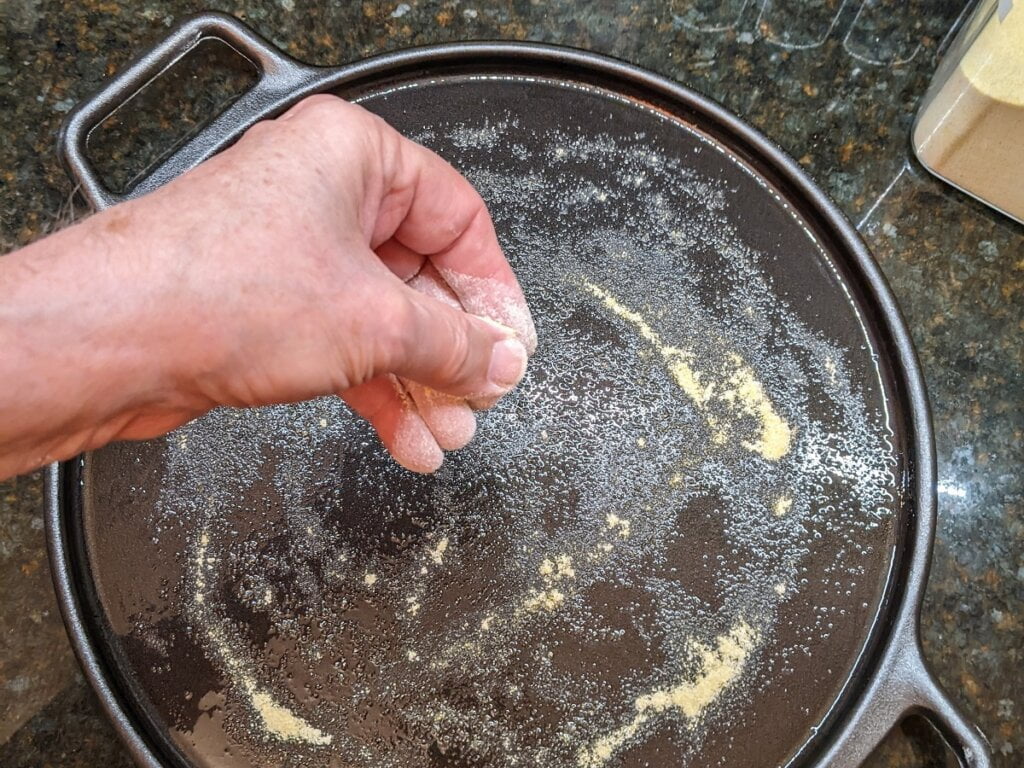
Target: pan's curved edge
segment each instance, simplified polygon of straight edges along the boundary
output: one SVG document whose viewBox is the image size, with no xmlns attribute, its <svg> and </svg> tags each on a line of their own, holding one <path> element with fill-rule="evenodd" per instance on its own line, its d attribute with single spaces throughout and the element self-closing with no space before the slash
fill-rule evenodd
<svg viewBox="0 0 1024 768">
<path fill-rule="evenodd" d="M 136 764 L 142 768 L 165 768 L 149 741 L 143 737 L 143 731 L 136 726 L 129 711 L 118 692 L 112 686 L 103 660 L 91 642 L 83 611 L 83 604 L 73 579 L 74 570 L 65 516 L 63 512 L 66 472 L 74 471 L 79 460 L 49 464 L 45 471 L 45 520 L 48 557 L 60 611 L 73 649 L 85 676 L 96 694 L 100 704 Z"/>
<path fill-rule="evenodd" d="M 388 72 L 430 65 L 464 62 L 467 58 L 554 64 L 618 79 L 704 115 L 753 151 L 820 216 L 825 231 L 851 256 L 869 298 L 881 309 L 881 327 L 892 343 L 892 359 L 909 407 L 913 481 L 913 529 L 905 542 L 906 556 L 900 566 L 905 576 L 902 589 L 878 610 L 888 612 L 888 634 L 881 636 L 876 627 L 855 671 L 868 680 L 845 706 L 853 713 L 845 724 L 833 725 L 814 753 L 794 756 L 794 762 L 810 759 L 826 766 L 855 765 L 868 754 L 885 732 L 903 715 L 917 708 L 935 713 L 962 761 L 973 768 L 989 765 L 984 737 L 961 716 L 947 696 L 936 686 L 922 659 L 918 630 L 919 612 L 927 581 L 935 524 L 936 461 L 928 400 L 920 365 L 906 324 L 887 281 L 857 231 L 828 196 L 793 159 L 768 138 L 712 100 L 663 77 L 610 57 L 562 46 L 504 41 L 448 43 L 387 53 L 343 67 L 322 70 L 290 96 L 262 103 L 231 131 L 218 137 L 218 149 L 228 145 L 254 122 L 272 116 L 309 93 L 342 87 Z M 65 471 L 76 469 L 69 463 L 50 467 L 47 474 L 47 541 L 58 600 L 73 646 L 86 675 L 134 760 L 144 768 L 162 768 L 163 764 L 114 689 L 102 659 L 91 642 L 83 603 L 73 582 L 74 568 L 63 511 Z M 175 166 L 176 154 L 163 165 L 165 181 L 192 166 Z M 883 712 L 883 718 L 864 716 Z"/>
<path fill-rule="evenodd" d="M 710 99 L 628 64 L 616 63 L 629 78 L 639 78 L 653 90 L 668 90 L 678 99 L 699 106 L 701 111 L 713 116 L 741 140 L 757 148 L 771 166 L 807 200 L 849 253 L 861 274 L 869 299 L 880 307 L 883 330 L 893 343 L 892 360 L 898 367 L 895 380 L 903 385 L 908 406 L 913 479 L 912 524 L 914 528 L 906 543 L 906 550 L 901 594 L 893 595 L 888 634 L 877 638 L 879 648 L 866 647 L 862 656 L 876 656 L 860 695 L 849 706 L 850 716 L 833 731 L 817 753 L 818 764 L 832 768 L 859 765 L 904 716 L 917 711 L 933 722 L 961 763 L 971 768 L 988 768 L 991 762 L 990 749 L 984 734 L 961 713 L 955 703 L 937 684 L 924 659 L 920 638 L 920 611 L 928 580 L 937 516 L 936 494 L 937 466 L 929 400 L 921 366 L 909 330 L 890 285 L 857 230 L 828 195 L 807 174 L 793 158 L 763 134 Z"/>
<path fill-rule="evenodd" d="M 742 142 L 756 149 L 763 159 L 808 202 L 851 257 L 863 280 L 870 301 L 880 307 L 883 332 L 889 337 L 896 381 L 903 386 L 909 411 L 911 462 L 913 474 L 911 523 L 914 529 L 906 540 L 902 577 L 894 579 L 902 588 L 899 594 L 890 595 L 892 605 L 880 605 L 879 614 L 888 609 L 888 634 L 873 632 L 876 647 L 866 646 L 857 666 L 869 665 L 862 673 L 867 678 L 855 700 L 847 703 L 850 715 L 844 723 L 835 724 L 814 755 L 797 754 L 791 764 L 807 758 L 829 768 L 859 765 L 902 717 L 916 711 L 931 719 L 963 765 L 973 768 L 987 768 L 990 764 L 989 747 L 983 733 L 960 713 L 956 705 L 935 681 L 924 660 L 919 631 L 920 610 L 927 585 L 937 516 L 936 495 L 937 466 L 930 406 L 921 366 L 907 325 L 890 285 L 856 229 L 835 203 L 788 154 L 766 136 L 712 100 L 685 87 L 627 63 L 582 51 L 572 52 L 581 65 L 598 66 L 686 104 L 711 117 Z"/>
</svg>

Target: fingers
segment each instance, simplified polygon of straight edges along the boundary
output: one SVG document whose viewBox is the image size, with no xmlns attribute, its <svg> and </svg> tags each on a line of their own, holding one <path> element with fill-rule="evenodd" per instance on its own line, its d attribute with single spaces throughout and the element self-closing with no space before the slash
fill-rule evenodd
<svg viewBox="0 0 1024 768">
<path fill-rule="evenodd" d="M 399 464 L 413 472 L 428 473 L 436 471 L 442 464 L 443 454 L 438 442 L 404 389 L 394 376 L 382 376 L 347 390 L 340 395 L 349 406 L 373 426 L 385 447 Z"/>
<path fill-rule="evenodd" d="M 416 274 L 406 281 L 410 287 L 457 310 L 464 309 L 455 293 L 447 284 L 433 265 L 429 262 L 422 265 Z"/>
<path fill-rule="evenodd" d="M 476 429 L 476 419 L 472 409 L 465 400 L 425 387 L 409 380 L 402 380 L 440 446 L 445 450 L 454 450 L 465 446 L 472 439 Z M 446 285 L 432 265 L 427 262 L 416 275 L 406 282 L 410 287 L 461 312 L 461 306 L 451 289 Z"/>
<path fill-rule="evenodd" d="M 405 283 L 416 277 L 423 268 L 426 261 L 426 257 L 413 251 L 392 238 L 375 248 L 377 257 L 394 274 Z"/>
<path fill-rule="evenodd" d="M 382 376 L 341 393 L 342 399 L 358 414 L 373 426 L 386 449 L 401 466 L 418 473 L 432 473 L 442 465 L 443 451 L 460 449 L 470 442 L 475 432 L 476 424 L 474 413 L 462 400 L 439 393 L 417 384 L 400 382 L 395 376 Z"/>
<path fill-rule="evenodd" d="M 395 329 L 402 340 L 398 356 L 391 360 L 389 371 L 449 395 L 464 397 L 491 405 L 519 382 L 525 372 L 527 352 L 513 330 L 487 319 L 474 317 L 466 313 L 455 294 L 432 265 L 428 263 L 404 285 L 406 306 L 405 327 Z M 448 405 L 449 419 L 456 408 L 453 403 Z M 469 421 L 464 411 L 461 418 L 464 425 Z"/>
<path fill-rule="evenodd" d="M 456 309 L 462 309 L 462 305 L 454 292 L 441 276 L 432 263 L 428 262 L 422 268 L 413 278 L 406 282 L 409 286 Z M 469 402 L 469 410 L 482 410 L 492 407 L 500 397 L 494 396 L 471 398 Z"/>
<path fill-rule="evenodd" d="M 401 309 L 390 323 L 389 335 L 394 341 L 377 370 L 390 372 L 448 394 L 465 398 L 499 398 L 518 384 L 525 372 L 528 352 L 512 330 L 487 319 L 473 316 L 439 299 L 424 294 L 404 284 L 399 284 Z"/>
<path fill-rule="evenodd" d="M 446 451 L 462 449 L 471 441 L 476 431 L 476 416 L 465 400 L 429 388 L 407 379 L 400 380 L 412 399 L 423 421 L 429 429 L 441 449 Z"/>
<path fill-rule="evenodd" d="M 489 318 L 514 330 L 530 355 L 537 349 L 537 335 L 530 311 L 518 283 L 510 284 L 504 278 L 477 274 L 465 271 L 463 253 L 469 248 L 460 241 L 450 250 L 430 257 L 445 282 L 450 286 L 467 312 Z M 486 227 L 492 228 L 489 219 Z"/>
<path fill-rule="evenodd" d="M 372 237 L 372 246 L 392 240 L 414 253 L 427 256 L 454 292 L 467 312 L 490 318 L 513 329 L 530 354 L 537 347 L 536 331 L 521 288 L 502 251 L 485 204 L 471 184 L 439 156 L 419 145 L 405 139 L 381 122 L 393 136 L 385 178 L 385 190 Z"/>
<path fill-rule="evenodd" d="M 414 471 L 434 471 L 428 468 L 437 457 L 432 455 L 428 460 L 409 451 L 409 446 L 425 445 L 419 425 L 407 415 L 399 416 L 403 410 L 414 409 L 441 451 L 461 449 L 472 440 L 476 429 L 476 417 L 464 399 L 441 392 L 408 379 L 397 379 L 393 376 L 383 376 L 343 394 L 347 402 L 373 424 L 385 445 L 400 464 Z M 461 312 L 461 308 L 453 294 L 430 265 L 426 264 L 408 280 L 409 286 Z M 414 262 L 405 259 L 401 246 L 391 253 L 398 253 L 397 259 L 383 259 L 399 277 Z M 408 419 L 406 440 L 391 439 L 399 433 L 392 425 Z M 420 433 L 418 438 L 410 439 L 416 430 Z"/>
</svg>

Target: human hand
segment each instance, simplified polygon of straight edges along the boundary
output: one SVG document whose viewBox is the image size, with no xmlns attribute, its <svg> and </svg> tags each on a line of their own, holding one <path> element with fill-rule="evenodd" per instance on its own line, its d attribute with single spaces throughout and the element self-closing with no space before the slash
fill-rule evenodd
<svg viewBox="0 0 1024 768">
<path fill-rule="evenodd" d="M 232 147 L 151 194 L 108 210 L 49 240 L 57 240 L 83 226 L 76 246 L 104 252 L 97 266 L 122 299 L 91 324 L 86 311 L 71 314 L 119 356 L 141 344 L 158 351 L 138 373 L 138 394 L 97 418 L 103 423 L 82 442 L 49 450 L 49 458 L 112 440 L 148 438 L 169 430 L 216 406 L 255 406 L 337 394 L 373 425 L 393 457 L 409 469 L 426 473 L 440 466 L 443 451 L 465 446 L 476 430 L 472 404 L 487 407 L 520 381 L 537 338 L 523 294 L 499 246 L 485 205 L 470 184 L 438 156 L 406 139 L 369 112 L 329 95 L 309 97 L 275 120 L 258 123 Z M 124 375 L 104 387 L 127 387 Z M 132 358 L 130 371 L 144 366 Z"/>
</svg>

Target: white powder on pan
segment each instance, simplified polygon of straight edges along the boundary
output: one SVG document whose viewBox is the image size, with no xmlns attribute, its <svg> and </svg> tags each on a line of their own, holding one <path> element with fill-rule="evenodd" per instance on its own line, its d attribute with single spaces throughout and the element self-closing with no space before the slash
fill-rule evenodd
<svg viewBox="0 0 1024 768">
<path fill-rule="evenodd" d="M 899 493 L 885 413 L 867 352 L 812 330 L 768 276 L 771 260 L 738 235 L 729 188 L 690 169 L 676 149 L 654 150 L 648 137 L 586 139 L 556 132 L 540 137 L 510 128 L 500 135 L 459 133 L 460 164 L 491 206 L 506 250 L 523 282 L 543 340 L 521 386 L 480 419 L 476 441 L 430 477 L 414 477 L 389 461 L 368 430 L 333 399 L 237 414 L 219 411 L 184 429 L 188 451 L 169 441 L 164 526 L 191 515 L 234 532 L 209 541 L 211 566 L 198 575 L 189 556 L 189 585 L 203 577 L 205 602 L 188 610 L 194 627 L 212 626 L 260 673 L 260 688 L 284 703 L 294 679 L 324 686 L 309 723 L 334 739 L 327 748 L 257 739 L 258 763 L 403 768 L 429 763 L 428 748 L 499 768 L 577 764 L 582 755 L 618 757 L 620 750 L 658 735 L 667 761 L 701 765 L 708 731 L 744 733 L 743 703 L 815 654 L 833 651 L 830 637 L 862 627 L 844 595 L 882 577 L 873 570 Z M 583 285 L 599 286 L 655 333 L 662 344 L 692 352 L 692 369 L 724 390 L 746 384 L 727 355 L 738 354 L 772 410 L 790 429 L 787 451 L 752 450 L 763 433 L 761 413 L 695 387 L 687 394 L 644 332 Z M 224 602 L 259 608 L 275 639 L 250 636 L 220 609 Z M 471 309 L 514 328 L 514 308 Z M 732 440 L 716 441 L 715 408 L 729 416 Z M 206 633 L 199 638 L 220 669 L 226 666 Z M 448 154 L 455 144 L 438 125 L 436 144 Z M 431 554 L 445 538 L 449 543 L 438 568 Z M 404 733 L 382 752 L 380 737 Z M 366 573 L 380 574 L 371 590 L 362 582 Z"/>
</svg>

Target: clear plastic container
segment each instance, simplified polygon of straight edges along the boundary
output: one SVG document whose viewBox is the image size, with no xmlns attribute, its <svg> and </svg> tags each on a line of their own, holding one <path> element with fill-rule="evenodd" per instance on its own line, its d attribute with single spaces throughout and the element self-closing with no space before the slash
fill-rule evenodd
<svg viewBox="0 0 1024 768">
<path fill-rule="evenodd" d="M 944 57 L 935 75 L 914 125 L 912 143 L 918 159 L 935 175 L 1024 224 L 1024 0 L 982 0 Z"/>
</svg>

